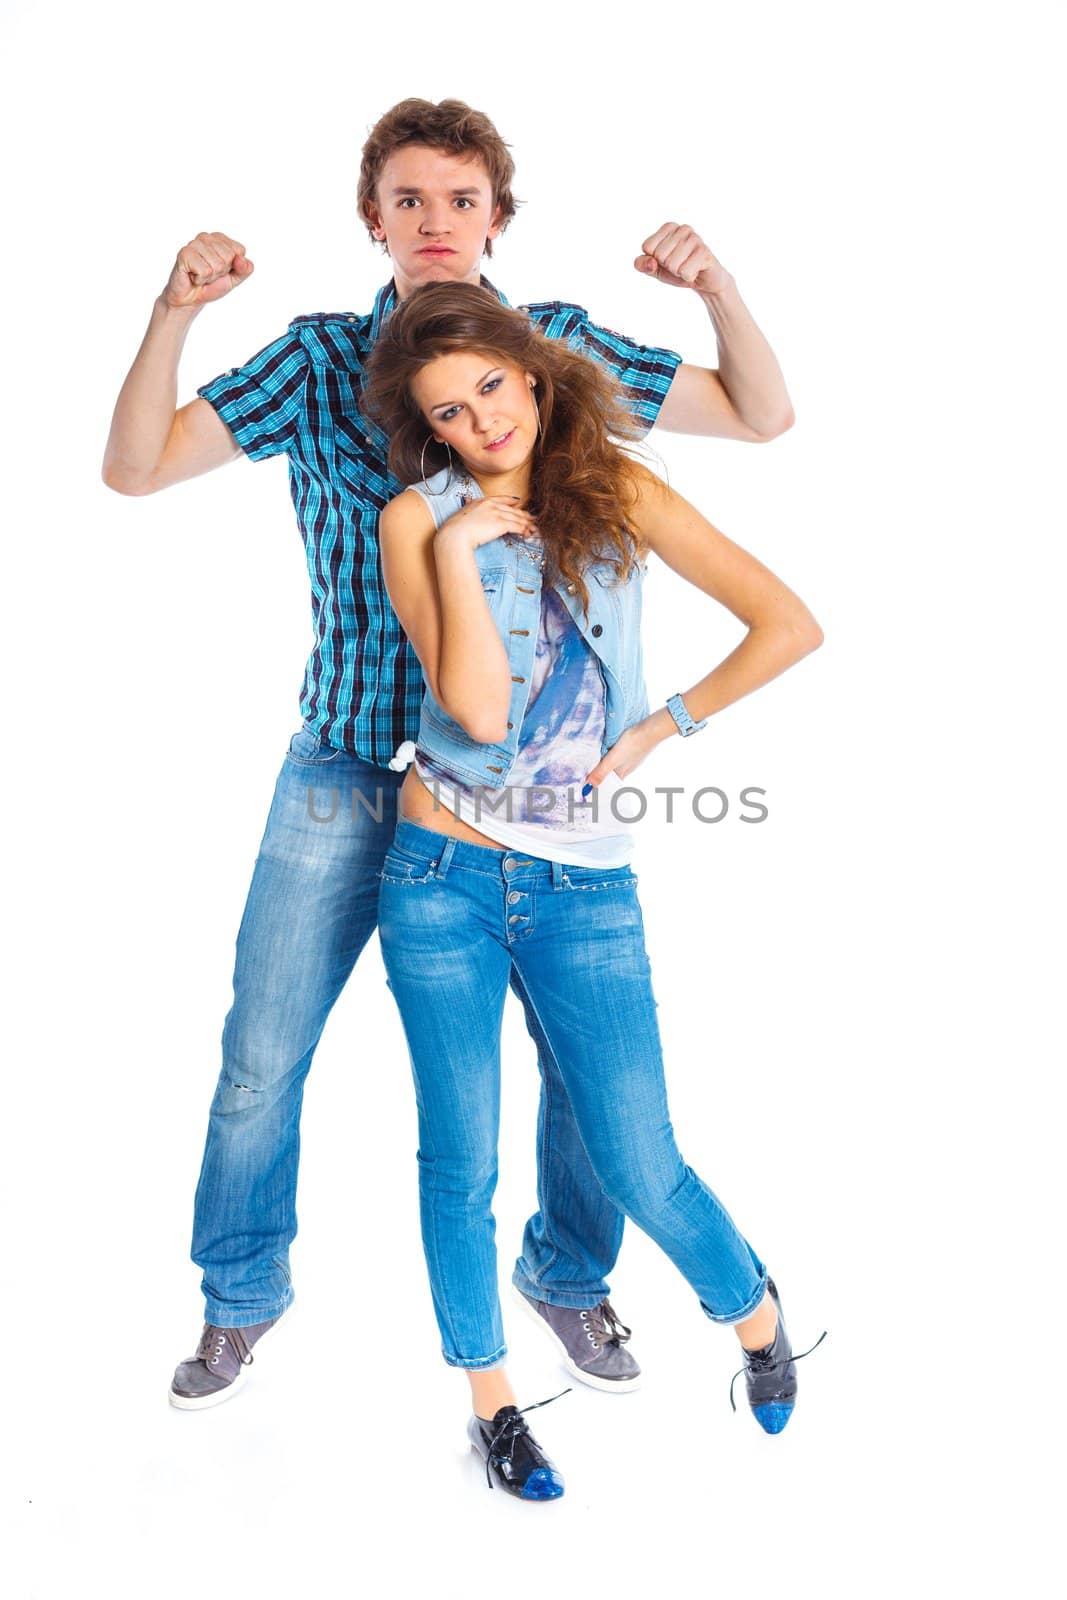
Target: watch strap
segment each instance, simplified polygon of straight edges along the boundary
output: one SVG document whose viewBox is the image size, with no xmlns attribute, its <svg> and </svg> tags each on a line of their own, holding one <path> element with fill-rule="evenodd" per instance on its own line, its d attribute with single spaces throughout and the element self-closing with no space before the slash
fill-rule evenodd
<svg viewBox="0 0 1067 1600">
<path fill-rule="evenodd" d="M 670 697 L 666 703 L 667 707 L 683 737 L 688 737 L 704 728 L 708 719 L 704 719 L 698 722 L 694 722 L 687 710 L 680 693 Z"/>
</svg>

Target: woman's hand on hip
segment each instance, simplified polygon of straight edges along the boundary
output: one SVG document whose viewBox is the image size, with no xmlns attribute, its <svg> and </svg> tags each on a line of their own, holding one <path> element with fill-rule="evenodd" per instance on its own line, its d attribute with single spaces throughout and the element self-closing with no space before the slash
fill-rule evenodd
<svg viewBox="0 0 1067 1600">
<path fill-rule="evenodd" d="M 665 708 L 661 708 L 625 731 L 587 776 L 586 784 L 597 788 L 612 771 L 621 779 L 629 776 L 662 741 L 678 730 L 674 720 Z"/>
<path fill-rule="evenodd" d="M 536 535 L 538 530 L 531 514 L 519 506 L 517 497 L 503 496 L 491 496 L 471 501 L 446 520 L 436 534 L 436 542 L 447 544 L 461 542 L 471 549 L 494 541 L 509 533 L 525 538 Z"/>
</svg>

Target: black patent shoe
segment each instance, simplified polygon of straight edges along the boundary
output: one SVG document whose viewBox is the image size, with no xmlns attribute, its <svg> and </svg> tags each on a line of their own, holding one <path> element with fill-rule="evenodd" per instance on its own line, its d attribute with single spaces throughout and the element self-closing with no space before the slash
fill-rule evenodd
<svg viewBox="0 0 1067 1600">
<path fill-rule="evenodd" d="M 541 1501 L 558 1499 L 564 1494 L 564 1479 L 554 1464 L 542 1450 L 531 1433 L 522 1412 L 512 1405 L 499 1408 L 491 1422 L 472 1415 L 467 1430 L 472 1447 L 485 1461 L 487 1482 L 494 1488 L 494 1480 L 510 1492 L 526 1500 Z"/>
<path fill-rule="evenodd" d="M 760 1426 L 769 1434 L 778 1434 L 785 1428 L 793 1412 L 797 1395 L 796 1361 L 811 1353 L 826 1336 L 825 1331 L 810 1349 L 794 1357 L 782 1314 L 778 1292 L 773 1280 L 767 1279 L 767 1291 L 775 1303 L 777 1318 L 775 1338 L 771 1344 L 759 1350 L 742 1349 L 744 1365 L 733 1378 L 744 1375 L 750 1408 Z M 735 1410 L 732 1380 L 730 1395 L 731 1405 Z"/>
</svg>

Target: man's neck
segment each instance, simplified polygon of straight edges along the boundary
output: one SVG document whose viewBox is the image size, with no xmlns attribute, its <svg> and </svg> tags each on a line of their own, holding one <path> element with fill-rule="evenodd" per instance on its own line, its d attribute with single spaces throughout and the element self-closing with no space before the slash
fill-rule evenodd
<svg viewBox="0 0 1067 1600">
<path fill-rule="evenodd" d="M 438 278 L 423 280 L 422 284 L 410 279 L 401 271 L 394 268 L 393 281 L 398 300 L 402 301 L 425 283 L 458 282 L 471 283 L 478 287 L 483 282 L 480 267 L 475 269 L 473 273 L 463 278 Z"/>
</svg>

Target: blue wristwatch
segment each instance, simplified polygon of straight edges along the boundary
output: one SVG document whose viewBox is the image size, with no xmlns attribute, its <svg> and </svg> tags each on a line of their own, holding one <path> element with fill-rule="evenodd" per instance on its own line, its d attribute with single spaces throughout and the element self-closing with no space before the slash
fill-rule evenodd
<svg viewBox="0 0 1067 1600">
<path fill-rule="evenodd" d="M 690 716 L 683 701 L 681 694 L 675 694 L 666 701 L 667 708 L 671 714 L 682 736 L 687 738 L 705 727 L 708 719 L 704 719 L 699 722 L 694 722 Z"/>
</svg>

